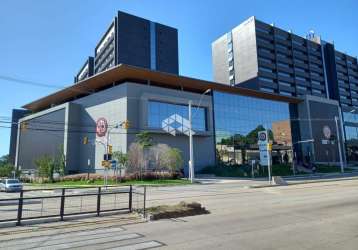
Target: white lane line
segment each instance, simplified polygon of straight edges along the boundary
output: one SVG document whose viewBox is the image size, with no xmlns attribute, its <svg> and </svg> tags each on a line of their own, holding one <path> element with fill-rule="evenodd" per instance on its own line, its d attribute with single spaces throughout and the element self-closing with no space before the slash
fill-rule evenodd
<svg viewBox="0 0 358 250">
<path fill-rule="evenodd" d="M 96 245 L 100 245 L 106 243 L 113 242 L 117 242 L 126 240 L 135 239 L 143 237 L 142 235 L 135 233 L 128 233 L 130 234 L 116 235 L 110 235 L 106 237 L 101 238 L 97 238 L 93 235 L 92 239 L 83 240 L 79 239 L 81 241 L 71 242 L 67 242 L 55 245 L 54 245 L 50 242 L 49 241 L 50 245 L 32 248 L 32 249 L 41 250 L 46 250 L 50 249 L 53 250 L 70 249 L 74 249 L 88 246 L 88 247 Z"/>
<path fill-rule="evenodd" d="M 96 237 L 103 235 L 107 235 L 124 231 L 124 229 L 119 227 L 117 228 L 113 228 L 97 229 L 75 232 L 70 232 L 62 233 L 55 235 L 39 236 L 9 240 L 10 241 L 5 241 L 1 242 L 1 246 L 4 247 L 16 246 L 19 245 L 19 249 L 21 249 L 21 245 L 25 249 L 29 247 L 28 243 L 29 244 L 36 244 L 40 242 L 44 242 L 49 241 L 48 244 L 56 244 L 56 242 L 64 239 L 67 240 L 78 237 L 78 239 L 83 240 L 87 238 L 91 238 Z"/>
<path fill-rule="evenodd" d="M 107 250 L 139 250 L 150 249 L 159 247 L 164 246 L 164 244 L 157 241 L 148 241 L 146 242 L 136 243 L 128 245 L 118 247 L 109 249 Z"/>
</svg>

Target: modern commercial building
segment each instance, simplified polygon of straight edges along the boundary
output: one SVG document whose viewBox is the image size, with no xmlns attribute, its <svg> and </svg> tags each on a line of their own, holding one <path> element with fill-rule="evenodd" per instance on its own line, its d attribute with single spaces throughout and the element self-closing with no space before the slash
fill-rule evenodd
<svg viewBox="0 0 358 250">
<path fill-rule="evenodd" d="M 357 59 L 338 53 L 332 44 L 320 42 L 315 36 L 308 40 L 255 20 L 250 19 L 213 43 L 214 82 L 181 76 L 171 70 L 177 58 L 170 62 L 161 60 L 161 53 L 169 60 L 173 51 L 177 54 L 177 41 L 159 52 L 161 44 L 153 47 L 159 40 L 161 25 L 120 12 L 97 47 L 94 62 L 94 75 L 80 80 L 76 84 L 23 106 L 30 114 L 19 120 L 16 147 L 16 166 L 25 169 L 34 169 L 34 159 L 46 154 L 54 157 L 62 151 L 65 156 L 67 173 L 103 171 L 101 164 L 106 152 L 104 145 L 111 144 L 113 151 L 128 152 L 138 133 L 148 130 L 155 143 L 164 143 L 181 150 L 187 171 L 189 158 L 188 117 L 188 103 L 192 103 L 194 139 L 194 160 L 196 171 L 206 166 L 214 165 L 219 161 L 229 164 L 247 164 L 250 160 L 259 159 L 258 132 L 267 129 L 269 139 L 273 142 L 272 151 L 273 163 L 280 163 L 286 159 L 304 163 L 339 164 L 355 158 L 358 151 L 358 116 L 353 101 L 343 103 L 339 94 L 340 88 L 334 88 L 334 83 L 344 85 L 353 99 Z M 124 50 L 129 47 L 121 39 L 130 41 L 135 38 L 142 38 L 132 44 L 146 43 L 140 51 Z M 117 125 L 126 121 L 131 125 L 127 130 Z M 119 57 L 126 59 L 129 65 L 120 63 Z M 177 31 L 168 29 L 169 33 L 176 37 Z M 88 145 L 81 144 L 84 138 L 88 139 Z M 151 50 L 157 50 L 152 58 Z M 266 38 L 270 44 L 263 45 Z M 156 33 L 146 32 L 155 29 Z M 106 61 L 102 58 L 111 58 Z"/>
<path fill-rule="evenodd" d="M 191 100 L 193 105 L 194 155 L 196 170 L 206 166 L 213 165 L 219 160 L 232 164 L 248 163 L 249 159 L 259 159 L 259 149 L 257 143 L 257 132 L 265 129 L 269 130 L 270 139 L 274 142 L 272 155 L 275 162 L 281 162 L 286 153 L 291 161 L 295 153 L 297 158 L 305 159 L 310 157 L 321 163 L 339 163 L 338 145 L 337 141 L 341 128 L 338 123 L 338 130 L 333 121 L 322 122 L 327 116 L 340 117 L 338 101 L 331 100 L 327 103 L 323 103 L 320 97 L 312 97 L 304 99 L 279 95 L 240 87 L 236 87 L 125 65 L 119 65 L 113 68 L 82 81 L 77 84 L 23 106 L 33 113 L 19 120 L 19 124 L 26 124 L 25 129 L 19 128 L 17 140 L 16 165 L 24 169 L 35 169 L 34 160 L 44 154 L 56 156 L 61 148 L 66 156 L 66 171 L 69 173 L 104 170 L 101 165 L 105 152 L 104 145 L 108 137 L 114 151 L 128 152 L 130 146 L 135 140 L 136 134 L 143 131 L 149 131 L 155 143 L 164 143 L 181 150 L 187 167 L 189 158 L 189 137 L 185 134 L 186 126 L 184 120 L 188 118 L 188 104 Z M 108 130 L 103 134 L 98 134 L 97 127 L 106 123 Z M 115 125 L 129 120 L 130 128 L 126 130 Z M 307 140 L 307 138 L 314 138 L 315 143 L 297 144 L 299 140 Z M 304 123 L 297 124 L 296 117 L 305 117 Z M 84 137 L 88 138 L 90 143 L 86 145 L 81 144 Z M 176 130 L 176 137 L 171 134 L 172 130 Z M 327 112 L 321 113 L 322 105 Z M 329 130 L 328 135 L 321 131 Z"/>
<path fill-rule="evenodd" d="M 119 11 L 98 43 L 95 48 L 94 55 L 94 61 L 93 66 L 86 63 L 84 67 L 81 69 L 79 75 L 87 66 L 96 74 L 103 71 L 120 64 L 124 64 L 136 66 L 169 73 L 179 74 L 178 59 L 178 33 L 177 29 L 120 11 Z"/>
<path fill-rule="evenodd" d="M 273 124 L 285 121 L 290 122 L 290 105 L 296 105 L 302 101 L 298 98 L 288 97 L 237 87 L 231 87 L 216 83 L 125 65 L 120 65 L 89 78 L 67 88 L 23 106 L 33 113 L 19 120 L 19 124 L 26 124 L 26 129 L 19 128 L 17 142 L 16 165 L 26 169 L 34 169 L 34 160 L 44 154 L 56 155 L 62 146 L 66 157 L 66 172 L 100 171 L 105 149 L 100 142 L 108 137 L 96 134 L 96 125 L 99 120 L 107 122 L 110 133 L 109 139 L 114 151 L 127 152 L 131 143 L 135 141 L 135 135 L 142 131 L 149 131 L 155 143 L 166 143 L 181 150 L 186 163 L 189 159 L 189 137 L 183 133 L 185 129 L 180 119 L 188 119 L 188 103 L 190 99 L 193 103 L 193 117 L 195 163 L 197 170 L 205 166 L 214 165 L 217 157 L 228 157 L 216 155 L 216 149 L 222 146 L 224 141 L 236 138 L 244 140 L 251 138 L 252 142 L 251 149 L 257 158 L 256 133 L 249 135 L 251 131 L 255 131 L 264 126 L 271 128 Z M 166 127 L 163 127 L 163 121 L 174 116 L 176 117 L 171 125 L 177 132 L 176 136 L 171 135 Z M 291 151 L 292 142 L 288 141 L 273 145 L 276 151 Z M 129 130 L 114 127 L 115 125 L 127 120 L 131 123 Z M 239 155 L 240 148 L 228 148 L 226 153 Z M 87 146 L 82 144 L 83 137 L 88 137 L 90 142 Z M 290 134 L 290 125 L 286 124 L 283 129 Z M 208 94 L 202 95 L 208 89 L 212 91 Z"/>
<path fill-rule="evenodd" d="M 239 25 L 212 43 L 212 56 L 214 77 L 215 81 L 234 86 L 240 86 L 254 89 L 265 92 L 276 93 L 280 95 L 302 97 L 303 99 L 308 95 L 322 98 L 320 102 L 325 103 L 326 99 L 338 101 L 339 113 L 343 112 L 344 122 L 344 133 L 346 141 L 347 156 L 348 160 L 358 159 L 358 136 L 357 123 L 358 87 L 358 66 L 356 58 L 336 50 L 334 45 L 323 40 L 312 32 L 305 38 L 260 21 L 254 17 L 250 18 Z M 334 120 L 333 116 L 325 118 Z M 300 127 L 305 127 L 302 123 Z"/>
</svg>

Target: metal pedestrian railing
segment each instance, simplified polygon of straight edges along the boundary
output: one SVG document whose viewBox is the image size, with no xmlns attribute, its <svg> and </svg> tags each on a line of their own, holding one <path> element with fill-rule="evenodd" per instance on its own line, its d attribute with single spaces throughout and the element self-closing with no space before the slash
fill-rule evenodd
<svg viewBox="0 0 358 250">
<path fill-rule="evenodd" d="M 24 190 L 19 193 L 19 197 L 15 198 L 0 199 L 0 223 L 5 222 L 16 222 L 17 225 L 21 225 L 21 222 L 25 220 L 32 220 L 58 217 L 62 221 L 66 217 L 87 214 L 94 214 L 99 217 L 102 213 L 120 211 L 129 213 L 135 210 L 141 213 L 145 214 L 145 210 L 146 188 L 136 187 L 131 186 L 115 186 L 88 188 L 64 188 L 58 189 Z M 135 207 L 133 207 L 133 195 L 136 200 Z M 141 199 L 140 203 L 136 202 Z"/>
</svg>

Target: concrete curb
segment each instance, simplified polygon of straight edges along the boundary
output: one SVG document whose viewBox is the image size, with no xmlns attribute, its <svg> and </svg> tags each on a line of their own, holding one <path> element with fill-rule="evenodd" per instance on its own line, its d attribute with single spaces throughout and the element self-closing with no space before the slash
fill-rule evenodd
<svg viewBox="0 0 358 250">
<path fill-rule="evenodd" d="M 278 185 L 274 184 L 270 185 L 269 184 L 257 185 L 248 186 L 248 188 L 259 188 L 276 187 L 288 186 L 299 185 L 315 183 L 333 182 L 335 182 L 347 180 L 357 180 L 358 178 L 358 176 L 354 176 L 356 177 L 351 177 L 331 179 L 326 179 L 312 180 L 308 180 L 300 182 L 290 183 L 288 181 L 287 185 Z"/>
</svg>

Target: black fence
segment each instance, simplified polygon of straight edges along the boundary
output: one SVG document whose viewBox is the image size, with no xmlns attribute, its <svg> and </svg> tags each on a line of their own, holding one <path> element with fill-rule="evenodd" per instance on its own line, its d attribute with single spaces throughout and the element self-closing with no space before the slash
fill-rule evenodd
<svg viewBox="0 0 358 250">
<path fill-rule="evenodd" d="M 99 217 L 102 213 L 111 212 L 125 212 L 129 213 L 135 210 L 145 215 L 146 191 L 146 187 L 120 186 L 110 186 L 106 187 L 84 188 L 39 189 L 37 190 L 24 190 L 20 192 L 16 198 L 12 198 L 0 199 L 0 223 L 9 222 L 15 222 L 19 226 L 23 220 L 31 220 L 53 218 L 58 218 L 63 221 L 65 217 L 88 214 L 94 214 Z M 15 193 L 10 196 L 15 196 Z"/>
</svg>

